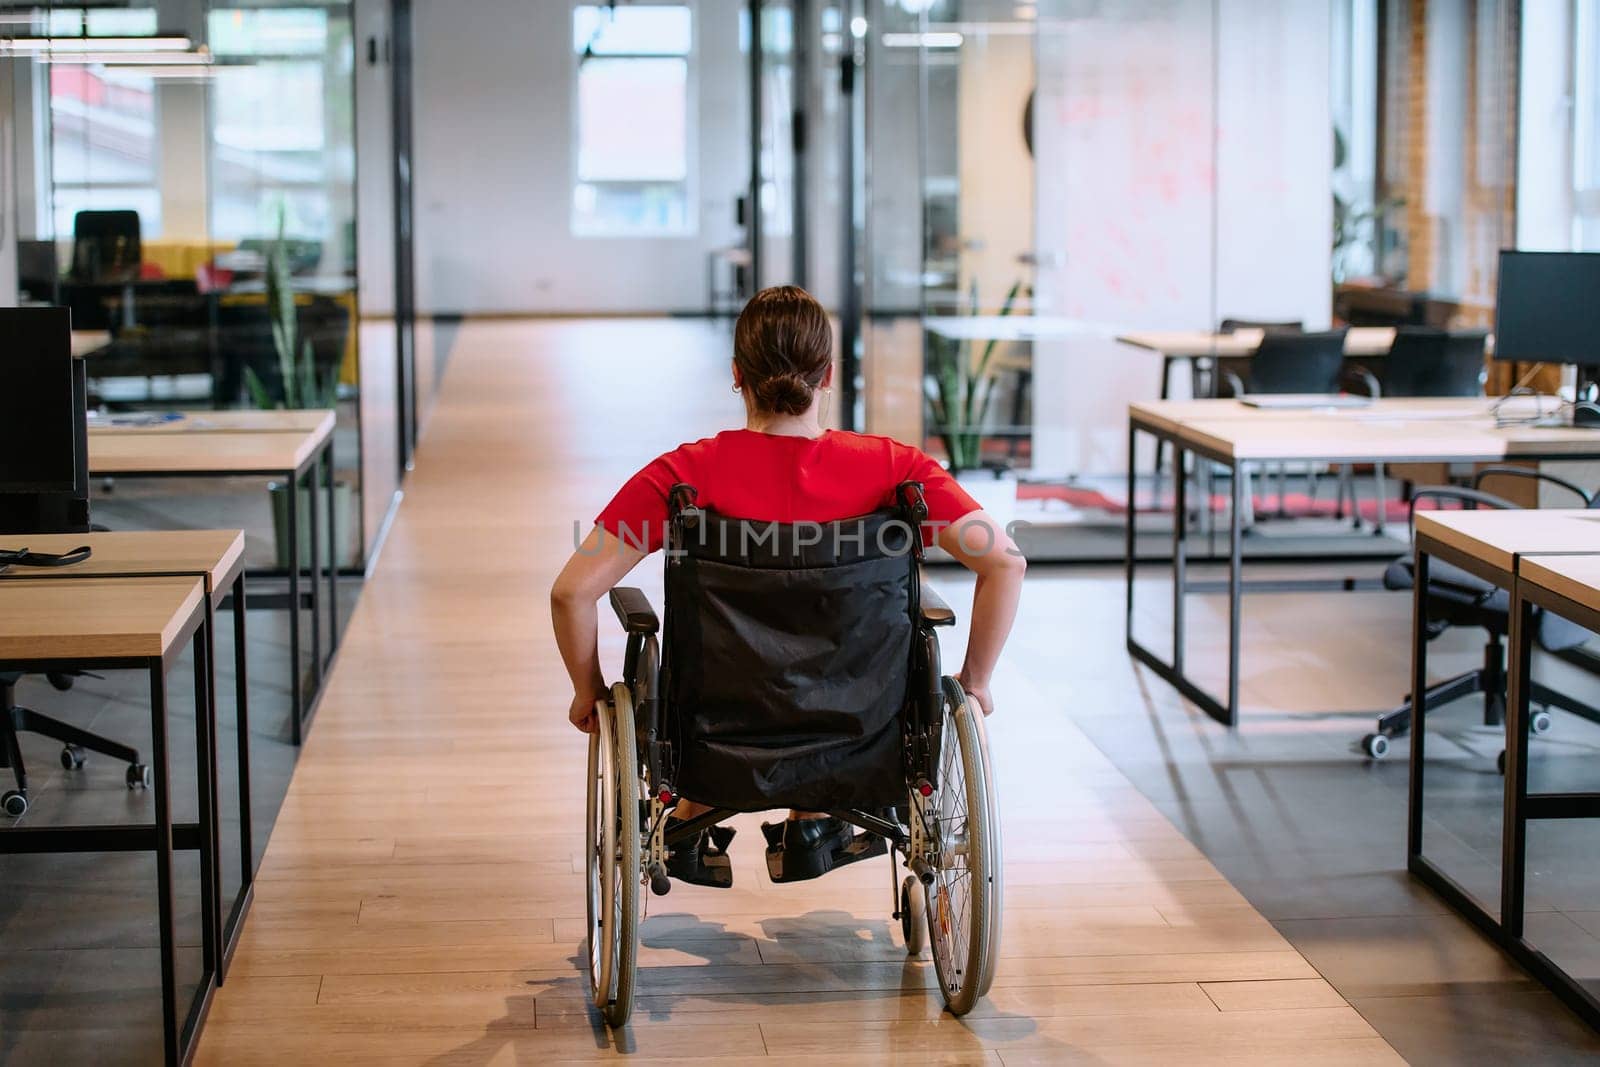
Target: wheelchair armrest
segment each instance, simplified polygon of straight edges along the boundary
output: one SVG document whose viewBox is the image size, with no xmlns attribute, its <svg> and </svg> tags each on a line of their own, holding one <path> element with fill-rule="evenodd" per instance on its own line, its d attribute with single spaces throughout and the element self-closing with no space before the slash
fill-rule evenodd
<svg viewBox="0 0 1600 1067">
<path fill-rule="evenodd" d="M 655 634 L 659 629 L 659 622 L 654 610 L 643 592 L 635 587 L 613 587 L 608 598 L 620 624 L 628 634 Z"/>
<path fill-rule="evenodd" d="M 955 611 L 932 589 L 925 576 L 919 572 L 919 609 L 922 622 L 931 627 L 952 626 L 956 621 Z"/>
</svg>

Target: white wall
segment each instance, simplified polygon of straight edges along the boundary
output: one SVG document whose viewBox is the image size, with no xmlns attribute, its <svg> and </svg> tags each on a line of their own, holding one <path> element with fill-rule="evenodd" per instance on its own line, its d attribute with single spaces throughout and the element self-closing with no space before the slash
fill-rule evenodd
<svg viewBox="0 0 1600 1067">
<path fill-rule="evenodd" d="M 1536 3 L 1524 5 L 1521 22 L 1522 35 L 1520 64 L 1516 222 L 1516 247 L 1533 250 L 1568 250 L 1572 245 L 1572 217 L 1574 213 L 1571 177 L 1572 80 L 1572 12 L 1567 4 Z"/>
<path fill-rule="evenodd" d="M 1037 248 L 1044 262 L 1037 275 L 1038 310 L 1084 321 L 1087 333 L 1073 340 L 1035 344 L 1035 468 L 1047 472 L 1110 473 L 1126 469 L 1126 404 L 1158 396 L 1161 360 L 1111 340 L 1112 334 L 1132 329 L 1208 329 L 1223 317 L 1299 318 L 1311 328 L 1327 325 L 1331 299 L 1331 117 L 1328 56 L 1329 0 L 1302 0 L 1292 5 L 1250 0 L 1148 0 L 1119 7 L 1116 17 L 1066 20 L 1067 0 L 1048 0 L 1040 5 L 1039 84 L 1035 115 Z"/>
<path fill-rule="evenodd" d="M 707 252 L 736 241 L 733 201 L 748 187 L 747 64 L 739 48 L 740 0 L 696 0 L 695 25 L 698 234 L 683 238 L 587 238 L 571 235 L 570 218 L 573 139 L 573 57 L 570 4 L 556 0 L 473 0 L 469 3 L 416 4 L 416 192 L 419 313 L 555 313 L 695 310 L 704 308 Z"/>
</svg>

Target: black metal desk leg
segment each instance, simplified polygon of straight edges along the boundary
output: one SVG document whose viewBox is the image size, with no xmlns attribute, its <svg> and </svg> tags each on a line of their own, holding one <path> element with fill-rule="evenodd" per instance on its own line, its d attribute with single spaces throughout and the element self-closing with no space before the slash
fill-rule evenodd
<svg viewBox="0 0 1600 1067">
<path fill-rule="evenodd" d="M 1524 933 L 1529 710 L 1532 632 L 1534 624 L 1532 605 L 1515 591 L 1514 583 L 1508 634 L 1510 667 L 1505 724 L 1505 750 L 1506 754 L 1502 868 L 1501 925 L 1507 937 L 1520 938 Z"/>
<path fill-rule="evenodd" d="M 1427 689 L 1427 652 L 1426 625 L 1428 606 L 1429 568 L 1430 555 L 1419 549 L 1414 553 L 1413 582 L 1413 610 L 1410 745 L 1409 759 L 1410 765 L 1408 809 L 1408 861 L 1421 858 L 1423 821 L 1425 732 L 1425 713 L 1419 702 L 1424 702 Z"/>
<path fill-rule="evenodd" d="M 216 786 L 217 750 L 215 742 L 215 712 L 212 670 L 212 606 L 208 593 L 205 608 L 206 620 L 196 632 L 192 644 L 195 706 L 197 786 L 200 843 L 202 950 L 204 969 L 215 974 L 218 968 L 218 946 L 220 942 L 220 904 L 218 798 Z"/>
<path fill-rule="evenodd" d="M 1174 499 L 1172 544 L 1173 558 L 1173 637 L 1172 662 L 1174 671 L 1181 675 L 1184 670 L 1186 621 L 1185 607 L 1187 576 L 1186 571 L 1186 543 L 1187 533 L 1185 451 L 1181 444 L 1174 442 Z"/>
<path fill-rule="evenodd" d="M 336 505 L 335 471 L 332 434 L 330 434 L 324 455 L 326 470 L 328 562 L 327 583 L 329 626 L 329 662 L 338 646 L 339 640 L 339 619 L 337 586 L 339 547 Z"/>
<path fill-rule="evenodd" d="M 1231 466 L 1230 495 L 1229 637 L 1226 723 L 1230 728 L 1237 727 L 1239 718 L 1239 671 L 1242 600 L 1242 465 L 1236 462 Z"/>
<path fill-rule="evenodd" d="M 308 491 L 308 540 L 310 556 L 308 574 L 310 598 L 310 626 L 312 655 L 311 672 L 313 693 L 320 693 L 322 680 L 321 605 L 320 599 L 321 577 L 320 569 L 321 547 L 319 534 L 320 478 L 321 464 L 319 459 L 315 459 L 309 465 L 305 476 L 309 479 Z"/>
<path fill-rule="evenodd" d="M 303 720 L 305 704 L 302 678 L 300 648 L 300 613 L 299 590 L 300 566 L 300 544 L 298 520 L 298 478 L 291 473 L 287 510 L 289 534 L 288 569 L 291 681 L 291 740 L 296 747 L 302 743 Z"/>
<path fill-rule="evenodd" d="M 250 776 L 246 634 L 246 596 L 245 579 L 242 569 L 233 586 L 233 626 L 235 647 L 237 756 L 242 887 L 252 885 L 254 865 L 252 837 Z"/>
<path fill-rule="evenodd" d="M 1132 631 L 1133 623 L 1134 587 L 1136 560 L 1136 519 L 1137 511 L 1135 466 L 1133 462 L 1134 450 L 1137 438 L 1137 428 L 1130 422 L 1128 436 L 1128 462 L 1125 537 L 1125 640 L 1131 644 L 1134 639 Z"/>
<path fill-rule="evenodd" d="M 152 736 L 152 760 L 155 812 L 158 920 L 160 967 L 162 987 L 162 1027 L 166 1061 L 170 1064 L 178 1064 L 180 1057 L 179 1032 L 177 1014 L 173 880 L 173 842 L 167 731 L 167 699 L 164 665 L 159 658 L 151 661 L 149 673 Z"/>
</svg>

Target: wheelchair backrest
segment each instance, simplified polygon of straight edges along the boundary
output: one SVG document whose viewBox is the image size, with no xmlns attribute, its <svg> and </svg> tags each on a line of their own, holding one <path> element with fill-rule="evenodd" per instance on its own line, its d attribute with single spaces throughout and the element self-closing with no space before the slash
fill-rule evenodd
<svg viewBox="0 0 1600 1067">
<path fill-rule="evenodd" d="M 679 782 L 683 795 L 712 804 L 746 809 L 859 802 L 848 784 L 855 775 L 889 779 L 872 788 L 902 790 L 900 713 L 907 699 L 915 627 L 920 518 L 908 505 L 827 523 L 768 523 L 733 518 L 691 505 L 676 491 L 667 547 L 662 684 L 668 732 L 682 765 Z"/>
</svg>

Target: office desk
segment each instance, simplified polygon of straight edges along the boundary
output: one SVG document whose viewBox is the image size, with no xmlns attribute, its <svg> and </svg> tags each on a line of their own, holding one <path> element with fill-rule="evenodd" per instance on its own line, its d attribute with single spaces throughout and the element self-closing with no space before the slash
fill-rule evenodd
<svg viewBox="0 0 1600 1067">
<path fill-rule="evenodd" d="M 922 321 L 925 330 L 938 336 L 957 341 L 1007 341 L 1020 342 L 1057 340 L 1080 336 L 1110 336 L 1115 332 L 1114 327 L 1066 317 L 1011 314 L 1007 315 L 979 315 L 927 316 Z"/>
<path fill-rule="evenodd" d="M 1415 539 L 1416 567 L 1412 647 L 1412 692 L 1426 691 L 1427 667 L 1428 568 L 1433 558 L 1447 561 L 1511 592 L 1508 661 L 1504 798 L 1498 914 L 1425 853 L 1426 715 L 1412 715 L 1408 809 L 1407 868 L 1555 992 L 1592 1026 L 1600 1028 L 1600 1000 L 1527 941 L 1524 935 L 1526 864 L 1526 826 L 1528 819 L 1600 817 L 1600 793 L 1529 794 L 1527 790 L 1530 675 L 1535 606 L 1600 631 L 1600 511 L 1493 511 L 1481 510 L 1417 515 Z"/>
<path fill-rule="evenodd" d="M 1121 334 L 1115 338 L 1119 342 L 1158 353 L 1169 360 L 1211 358 L 1248 357 L 1259 347 L 1265 335 L 1265 330 L 1252 328 L 1226 333 L 1203 331 L 1138 331 Z M 1386 355 L 1393 344 L 1395 330 L 1391 327 L 1352 327 L 1346 333 L 1345 350 L 1346 356 L 1367 358 Z"/>
<path fill-rule="evenodd" d="M 206 596 L 205 619 L 208 633 L 215 634 L 215 613 L 231 600 L 234 651 L 237 752 L 238 809 L 240 825 L 241 886 L 222 921 L 218 981 L 225 979 L 242 923 L 253 896 L 254 865 L 251 832 L 250 772 L 246 654 L 246 598 L 243 562 L 244 536 L 240 530 L 182 530 L 162 531 L 93 532 L 86 534 L 0 536 L 0 545 L 24 545 L 35 552 L 62 553 L 85 544 L 93 550 L 89 560 L 62 568 L 14 566 L 0 571 L 0 581 L 66 581 L 176 577 L 201 579 Z M 216 706 L 214 656 L 207 661 L 207 698 Z M 213 829 L 221 817 L 213 774 Z M 210 761 L 213 768 L 218 764 L 214 733 Z M 220 857 L 220 840 L 213 836 L 212 849 Z"/>
<path fill-rule="evenodd" d="M 124 434 L 177 434 L 201 432 L 210 433 L 254 433 L 273 432 L 323 435 L 333 433 L 336 413 L 322 409 L 296 409 L 292 410 L 212 410 L 172 412 L 181 418 L 152 422 L 141 421 L 148 414 L 163 416 L 168 413 L 142 413 L 130 415 L 91 416 L 88 425 L 89 433 Z"/>
<path fill-rule="evenodd" d="M 327 516 L 326 529 L 330 557 L 326 571 L 330 638 L 326 661 L 322 653 L 318 537 L 309 537 L 309 600 L 311 616 L 312 672 L 311 698 L 319 695 L 324 665 L 331 660 L 338 644 L 337 567 L 337 524 L 334 491 L 332 412 L 311 412 L 318 417 L 317 429 L 258 431 L 207 429 L 198 425 L 167 432 L 109 430 L 88 435 L 88 462 L 90 475 L 147 478 L 256 476 L 283 479 L 294 491 L 309 479 L 309 528 L 317 529 L 319 504 L 316 483 L 320 476 L 325 486 Z M 290 608 L 291 722 L 294 745 L 302 743 L 309 703 L 300 672 L 300 583 L 299 492 L 286 493 L 288 544 L 288 596 Z"/>
<path fill-rule="evenodd" d="M 0 670 L 36 672 L 83 670 L 141 670 L 149 675 L 155 822 L 146 824 L 55 827 L 16 826 L 0 832 L 0 853 L 154 851 L 156 858 L 165 1059 L 170 1065 L 186 1061 L 210 1003 L 218 979 L 217 866 L 213 807 L 204 800 L 215 788 L 210 758 L 214 717 L 208 686 L 211 635 L 206 620 L 205 582 L 192 577 L 164 578 L 7 581 L 0 584 Z M 196 755 L 201 800 L 198 823 L 173 823 L 167 727 L 167 674 L 181 651 L 193 641 Z M 202 970 L 196 992 L 181 1022 L 178 1016 L 173 880 L 173 850 L 197 850 L 200 855 L 202 916 Z"/>
<path fill-rule="evenodd" d="M 1187 476 L 1177 476 L 1172 533 L 1173 613 L 1171 661 L 1162 658 L 1134 636 L 1135 541 L 1137 514 L 1134 465 L 1128 464 L 1125 538 L 1127 650 L 1218 721 L 1232 727 L 1238 724 L 1239 637 L 1242 593 L 1242 466 L 1248 462 L 1304 461 L 1335 464 L 1381 462 L 1481 462 L 1600 457 L 1600 431 L 1584 428 L 1497 427 L 1482 399 L 1456 401 L 1382 401 L 1376 407 L 1329 411 L 1261 412 L 1231 400 L 1137 402 L 1129 407 L 1129 456 L 1133 456 L 1139 433 L 1146 433 L 1175 448 L 1175 471 L 1184 471 L 1186 452 L 1220 465 L 1230 472 L 1228 576 L 1225 583 L 1190 583 L 1187 576 Z M 1185 595 L 1225 590 L 1229 599 L 1229 629 L 1226 693 L 1219 698 L 1198 685 L 1184 669 Z M 1274 580 L 1267 584 L 1274 591 L 1330 588 L 1327 580 Z M 1330 587 L 1348 589 L 1377 583 L 1344 578 Z M 1458 414 L 1448 405 L 1464 405 Z"/>
</svg>

